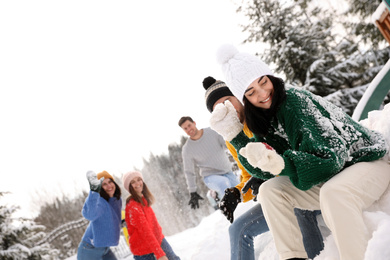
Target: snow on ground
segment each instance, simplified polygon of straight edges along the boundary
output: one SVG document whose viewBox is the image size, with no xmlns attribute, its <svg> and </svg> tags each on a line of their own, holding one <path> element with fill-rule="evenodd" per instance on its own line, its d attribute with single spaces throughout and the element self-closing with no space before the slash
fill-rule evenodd
<svg viewBox="0 0 390 260">
<path fill-rule="evenodd" d="M 230 259 L 230 249 L 228 229 L 230 224 L 225 217 L 219 210 L 204 218 L 198 226 L 166 238 L 177 255 L 183 260 L 202 260 L 206 259 L 221 260 L 226 260 Z M 365 260 L 390 260 L 390 189 L 389 187 L 380 200 L 375 203 L 368 209 L 364 213 L 364 218 L 368 231 L 371 235 L 366 252 Z M 370 128 L 379 131 L 385 135 L 390 145 L 390 103 L 381 111 L 376 111 L 369 113 L 368 119 L 361 123 Z M 277 260 L 278 256 L 270 232 L 267 232 L 255 238 L 255 244 L 256 260 Z M 332 234 L 329 233 L 320 216 L 319 221 L 320 228 L 324 235 L 325 249 L 313 260 L 338 260 L 339 258 L 337 249 Z M 257 203 L 252 201 L 245 203 L 240 203 L 235 212 L 235 218 L 236 218 Z M 69 260 L 75 260 L 76 256 L 66 259 Z M 134 258 L 130 257 L 125 258 L 125 260 L 130 260 Z"/>
<path fill-rule="evenodd" d="M 206 259 L 221 260 L 226 260 L 230 259 L 230 249 L 228 229 L 230 224 L 226 219 L 221 212 L 218 211 L 205 218 L 202 221 L 197 227 L 189 229 L 169 237 L 167 239 L 176 253 L 183 260 L 202 260 Z M 373 235 L 368 244 L 365 260 L 390 260 L 390 189 L 388 189 L 382 198 L 364 213 L 364 217 L 369 233 Z M 270 232 L 267 232 L 255 238 L 256 260 L 275 260 L 279 259 Z M 324 226 L 322 218 L 319 218 L 319 225 L 324 235 L 325 249 L 313 260 L 339 260 L 338 252 L 333 237 Z M 252 206 L 256 202 L 240 203 L 235 212 L 236 216 L 240 215 Z M 131 257 L 125 260 L 132 259 Z"/>
</svg>

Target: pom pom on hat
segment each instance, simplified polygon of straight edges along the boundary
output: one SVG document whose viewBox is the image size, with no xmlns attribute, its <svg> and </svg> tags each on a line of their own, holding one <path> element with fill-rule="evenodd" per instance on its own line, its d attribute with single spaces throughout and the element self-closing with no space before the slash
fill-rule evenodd
<svg viewBox="0 0 390 260">
<path fill-rule="evenodd" d="M 103 176 L 105 179 L 109 179 L 109 178 L 113 180 L 115 179 L 106 171 L 103 171 L 97 174 L 97 179 L 101 179 Z"/>
<path fill-rule="evenodd" d="M 229 62 L 230 59 L 234 58 L 234 57 L 238 52 L 237 48 L 232 45 L 228 44 L 221 45 L 217 52 L 217 61 L 219 64 L 223 64 Z"/>
<path fill-rule="evenodd" d="M 141 177 L 142 181 L 143 179 L 142 173 L 141 173 L 138 171 L 132 171 L 125 173 L 122 177 L 122 181 L 125 189 L 130 193 L 129 187 L 132 180 L 136 177 Z"/>
<path fill-rule="evenodd" d="M 206 105 L 209 112 L 213 112 L 213 107 L 216 101 L 217 101 L 221 98 L 227 96 L 233 96 L 233 94 L 229 89 L 224 82 L 217 80 L 210 76 L 204 79 L 202 83 L 206 91 L 205 96 Z"/>
<path fill-rule="evenodd" d="M 256 79 L 262 76 L 269 75 L 274 75 L 270 69 L 264 62 L 254 55 L 239 52 L 233 45 L 224 44 L 217 51 L 217 61 L 222 67 L 222 71 L 225 76 L 226 82 L 229 88 L 234 95 L 243 103 L 243 99 L 245 91 L 250 84 Z"/>
<path fill-rule="evenodd" d="M 203 81 L 202 83 L 205 90 L 206 90 L 212 85 L 216 82 L 216 79 L 212 78 L 214 77 L 208 76 L 210 77 L 206 77 Z"/>
</svg>

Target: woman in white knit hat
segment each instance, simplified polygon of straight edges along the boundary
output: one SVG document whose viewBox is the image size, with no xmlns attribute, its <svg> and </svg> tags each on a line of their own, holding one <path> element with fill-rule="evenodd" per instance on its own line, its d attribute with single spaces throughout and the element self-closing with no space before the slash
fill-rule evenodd
<svg viewBox="0 0 390 260">
<path fill-rule="evenodd" d="M 217 58 L 222 67 L 227 85 L 235 96 L 244 104 L 245 118 L 248 127 L 254 134 L 254 138 L 249 138 L 242 132 L 243 128 L 231 103 L 226 102 L 215 107 L 209 124 L 238 150 L 240 162 L 253 176 L 269 180 L 261 185 L 259 191 L 259 201 L 263 207 L 263 211 L 281 259 L 307 259 L 303 245 L 301 233 L 294 212 L 294 207 L 311 210 L 321 210 L 325 222 L 332 232 L 338 249 L 341 260 L 363 260 L 369 236 L 366 232 L 362 211 L 368 207 L 384 193 L 390 182 L 390 164 L 382 158 L 388 152 L 383 136 L 364 127 L 353 120 L 339 108 L 321 98 L 301 89 L 293 88 L 285 88 L 283 80 L 274 76 L 266 64 L 253 55 L 239 52 L 234 46 L 224 45 L 218 51 Z M 263 142 L 272 146 L 274 150 L 267 149 Z"/>
<path fill-rule="evenodd" d="M 123 175 L 122 180 L 124 187 L 130 194 L 126 201 L 125 218 L 129 235 L 129 244 L 135 260 L 146 260 L 150 259 L 165 260 L 181 260 L 173 251 L 167 240 L 164 237 L 161 227 L 158 222 L 151 206 L 154 201 L 154 197 L 145 183 L 142 174 L 138 171 L 131 171 Z"/>
</svg>

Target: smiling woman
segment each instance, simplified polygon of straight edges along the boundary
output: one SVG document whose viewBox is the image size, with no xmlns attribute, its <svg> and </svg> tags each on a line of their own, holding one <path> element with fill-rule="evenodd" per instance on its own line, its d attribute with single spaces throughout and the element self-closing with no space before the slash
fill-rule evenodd
<svg viewBox="0 0 390 260">
<path fill-rule="evenodd" d="M 119 187 L 115 182 L 113 178 L 108 172 L 104 171 L 96 175 L 93 171 L 88 171 L 87 176 L 90 186 L 90 192 L 86 200 L 82 210 L 83 216 L 90 221 L 90 222 L 83 236 L 78 248 L 77 257 L 78 260 L 100 259 L 107 260 L 113 260 L 117 258 L 109 248 L 113 246 L 117 246 L 119 242 L 121 219 L 121 209 L 122 205 L 121 192 Z"/>
<path fill-rule="evenodd" d="M 224 129 L 226 119 L 232 122 L 232 117 L 221 118 L 218 109 L 214 110 L 212 117 L 216 115 L 218 120 L 213 120 L 214 127 L 221 135 L 226 136 L 239 154 L 240 163 L 254 176 L 268 180 L 260 186 L 258 198 L 281 259 L 307 259 L 298 222 L 295 217 L 294 208 L 310 210 L 320 210 L 324 220 L 334 236 L 341 259 L 363 259 L 368 241 L 362 210 L 369 207 L 384 194 L 390 182 L 390 168 L 384 156 L 388 152 L 384 136 L 361 125 L 348 116 L 343 110 L 326 100 L 307 91 L 293 87 L 285 87 L 282 79 L 269 80 L 274 90 L 270 107 L 259 107 L 260 102 L 265 101 L 268 97 L 250 99 L 244 94 L 247 89 L 253 89 L 254 84 L 257 89 L 262 77 L 272 79 L 262 61 L 254 55 L 240 52 L 233 46 L 227 48 L 223 46 L 219 53 L 224 53 L 225 59 L 221 62 L 227 82 L 234 95 L 244 103 L 245 117 L 248 127 L 254 134 L 254 138 L 249 138 L 242 132 L 243 126 L 239 124 L 233 136 Z M 271 157 L 264 156 L 264 143 L 268 143 L 277 152 Z M 260 119 L 267 123 L 265 127 L 256 127 Z M 221 111 L 226 111 L 228 103 L 220 106 Z M 236 116 L 236 112 L 230 115 Z"/>
<path fill-rule="evenodd" d="M 125 218 L 126 223 L 129 234 L 129 244 L 131 252 L 134 254 L 134 260 L 141 260 L 154 259 L 161 260 L 180 260 L 180 258 L 175 254 L 170 245 L 163 235 L 161 226 L 158 222 L 154 212 L 151 206 L 154 201 L 154 197 L 144 182 L 142 173 L 138 171 L 131 171 L 123 175 L 122 180 L 124 187 L 130 194 L 126 201 Z"/>
</svg>

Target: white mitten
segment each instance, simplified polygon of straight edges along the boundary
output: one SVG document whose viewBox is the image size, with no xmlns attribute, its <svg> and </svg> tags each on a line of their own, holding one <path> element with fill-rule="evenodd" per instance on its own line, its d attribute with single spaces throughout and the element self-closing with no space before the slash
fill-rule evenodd
<svg viewBox="0 0 390 260">
<path fill-rule="evenodd" d="M 241 124 L 236 111 L 234 107 L 230 101 L 225 101 L 225 103 L 221 103 L 216 106 L 212 113 L 210 120 L 210 127 L 222 136 L 225 140 L 229 142 L 241 132 L 244 126 Z"/>
<path fill-rule="evenodd" d="M 261 169 L 262 171 L 269 172 L 274 175 L 279 175 L 285 166 L 283 158 L 278 154 L 277 154 L 275 150 L 267 144 L 259 142 L 252 142 L 247 144 L 244 148 L 240 149 L 239 153 L 247 159 L 249 163 L 253 166 Z"/>
</svg>

